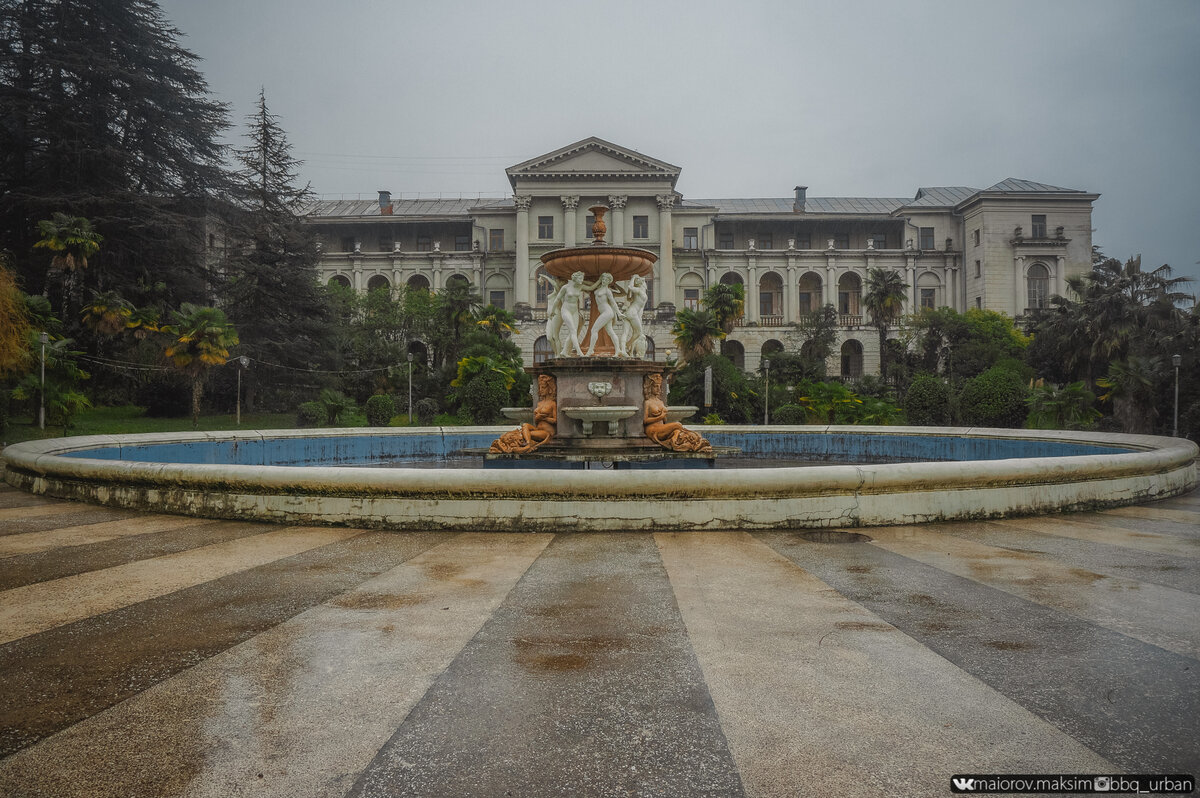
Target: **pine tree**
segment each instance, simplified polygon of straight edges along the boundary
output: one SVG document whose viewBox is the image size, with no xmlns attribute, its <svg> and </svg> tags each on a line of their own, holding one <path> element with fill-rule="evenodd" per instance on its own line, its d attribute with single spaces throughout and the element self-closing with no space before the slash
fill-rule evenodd
<svg viewBox="0 0 1200 798">
<path fill-rule="evenodd" d="M 257 362 L 246 376 L 246 406 L 252 409 L 264 386 L 279 390 L 282 405 L 291 407 L 294 399 L 286 392 L 314 384 L 309 370 L 313 365 L 329 366 L 335 349 L 332 313 L 328 297 L 318 283 L 317 264 L 319 257 L 314 236 L 302 223 L 300 214 L 311 196 L 308 185 L 298 186 L 298 167 L 302 164 L 291 156 L 291 147 L 277 117 L 270 112 L 262 90 L 255 111 L 248 119 L 248 145 L 235 152 L 241 168 L 236 175 L 238 212 L 231 229 L 235 254 L 228 265 L 229 281 L 226 290 L 226 307 L 241 336 L 242 351 Z"/>
<path fill-rule="evenodd" d="M 219 135 L 227 127 L 225 106 L 208 98 L 207 84 L 195 65 L 198 57 L 178 44 L 180 32 L 168 24 L 154 0 L 0 0 L 0 244 L 14 253 L 15 265 L 30 293 L 41 293 L 47 277 L 47 255 L 31 247 L 38 237 L 36 222 L 58 212 L 89 219 L 106 240 L 105 250 L 83 277 L 87 288 L 114 290 L 140 304 L 138 286 L 165 282 L 170 304 L 204 295 L 208 281 L 201 227 L 211 199 L 226 184 Z"/>
</svg>

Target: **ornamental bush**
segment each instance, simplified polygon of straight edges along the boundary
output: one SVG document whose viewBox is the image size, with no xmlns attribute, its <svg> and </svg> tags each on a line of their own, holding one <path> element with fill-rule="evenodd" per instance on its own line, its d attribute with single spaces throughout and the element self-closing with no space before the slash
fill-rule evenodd
<svg viewBox="0 0 1200 798">
<path fill-rule="evenodd" d="M 387 426 L 389 421 L 396 412 L 395 403 L 392 397 L 386 394 L 378 394 L 370 396 L 365 405 L 365 410 L 368 426 Z"/>
<path fill-rule="evenodd" d="M 419 424 L 425 426 L 431 424 L 435 417 L 441 410 L 441 408 L 437 400 L 430 397 L 426 397 L 414 402 L 414 414 Z"/>
<path fill-rule="evenodd" d="M 966 381 L 959 395 L 959 404 L 962 421 L 966 425 L 1009 428 L 1018 428 L 1023 426 L 1028 410 L 1026 400 L 1031 391 L 1015 371 L 1000 367 L 993 367 Z"/>
<path fill-rule="evenodd" d="M 320 402 L 312 401 L 301 403 L 297 410 L 297 417 L 296 422 L 299 427 L 315 427 L 320 425 L 325 415 L 324 407 Z"/>
<path fill-rule="evenodd" d="M 935 426 L 948 425 L 952 422 L 950 389 L 943 379 L 929 374 L 920 374 L 914 378 L 905 397 L 905 407 L 908 423 L 919 426 Z"/>
<path fill-rule="evenodd" d="M 806 423 L 809 415 L 805 407 L 795 404 L 785 404 L 772 410 L 770 419 L 773 424 L 784 425 L 802 425 Z"/>
</svg>

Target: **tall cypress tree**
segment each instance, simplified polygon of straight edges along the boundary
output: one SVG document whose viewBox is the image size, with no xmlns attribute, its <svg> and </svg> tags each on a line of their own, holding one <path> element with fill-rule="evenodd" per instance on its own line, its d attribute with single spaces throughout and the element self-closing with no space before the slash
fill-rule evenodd
<svg viewBox="0 0 1200 798">
<path fill-rule="evenodd" d="M 279 407 L 294 407 L 294 391 L 315 385 L 311 367 L 331 365 L 335 347 L 331 307 L 325 290 L 318 284 L 317 263 L 319 255 L 314 236 L 301 222 L 301 213 L 312 197 L 308 185 L 298 186 L 298 161 L 291 156 L 291 147 L 277 117 L 269 111 L 264 92 L 260 92 L 256 109 L 248 118 L 247 146 L 235 152 L 241 167 L 236 175 L 238 213 L 231 231 L 235 239 L 225 294 L 228 314 L 240 333 L 241 351 L 258 361 L 247 376 L 247 403 L 251 408 L 263 389 L 269 385 Z"/>
<path fill-rule="evenodd" d="M 227 126 L 225 105 L 210 99 L 206 82 L 196 67 L 197 57 L 177 43 L 181 34 L 166 21 L 155 0 L 0 0 L 0 246 L 10 250 L 28 291 L 40 293 L 46 278 L 47 255 L 33 252 L 37 222 L 59 212 L 89 219 L 106 240 L 104 251 L 85 275 L 87 287 L 116 290 L 137 303 L 152 297 L 138 296 L 141 286 L 165 285 L 156 300 L 171 303 L 204 297 L 211 281 L 205 251 L 204 224 L 212 199 L 227 187 L 219 136 Z"/>
</svg>

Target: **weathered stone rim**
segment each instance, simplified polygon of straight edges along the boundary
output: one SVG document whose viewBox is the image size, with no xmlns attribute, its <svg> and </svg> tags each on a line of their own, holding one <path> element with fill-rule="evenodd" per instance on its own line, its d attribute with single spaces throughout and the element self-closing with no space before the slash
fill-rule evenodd
<svg viewBox="0 0 1200 798">
<path fill-rule="evenodd" d="M 76 437 L 16 444 L 5 449 L 8 483 L 37 493 L 119 506 L 220 517 L 245 517 L 402 528 L 571 529 L 616 529 L 785 528 L 874 525 L 943 519 L 1015 515 L 1135 503 L 1185 492 L 1196 486 L 1197 445 L 1187 440 L 1154 436 L 968 428 L 861 427 L 724 427 L 704 428 L 730 436 L 830 434 L 880 436 L 893 435 L 1077 443 L 1117 449 L 1120 453 L 979 460 L 718 470 L 593 471 L 377 469 L 341 466 L 283 466 L 159 463 L 80 457 L 90 449 L 158 444 L 393 436 L 462 436 L 464 428 L 288 430 L 184 433 Z M 470 434 L 495 435 L 507 428 L 470 428 Z"/>
</svg>

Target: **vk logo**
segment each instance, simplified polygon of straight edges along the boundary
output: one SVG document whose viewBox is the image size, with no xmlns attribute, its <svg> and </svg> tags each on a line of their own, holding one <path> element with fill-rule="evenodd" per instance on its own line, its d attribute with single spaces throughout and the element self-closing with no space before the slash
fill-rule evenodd
<svg viewBox="0 0 1200 798">
<path fill-rule="evenodd" d="M 970 778 L 954 778 L 953 780 L 955 788 L 959 790 L 964 790 L 971 791 L 975 789 L 975 780 Z"/>
</svg>

